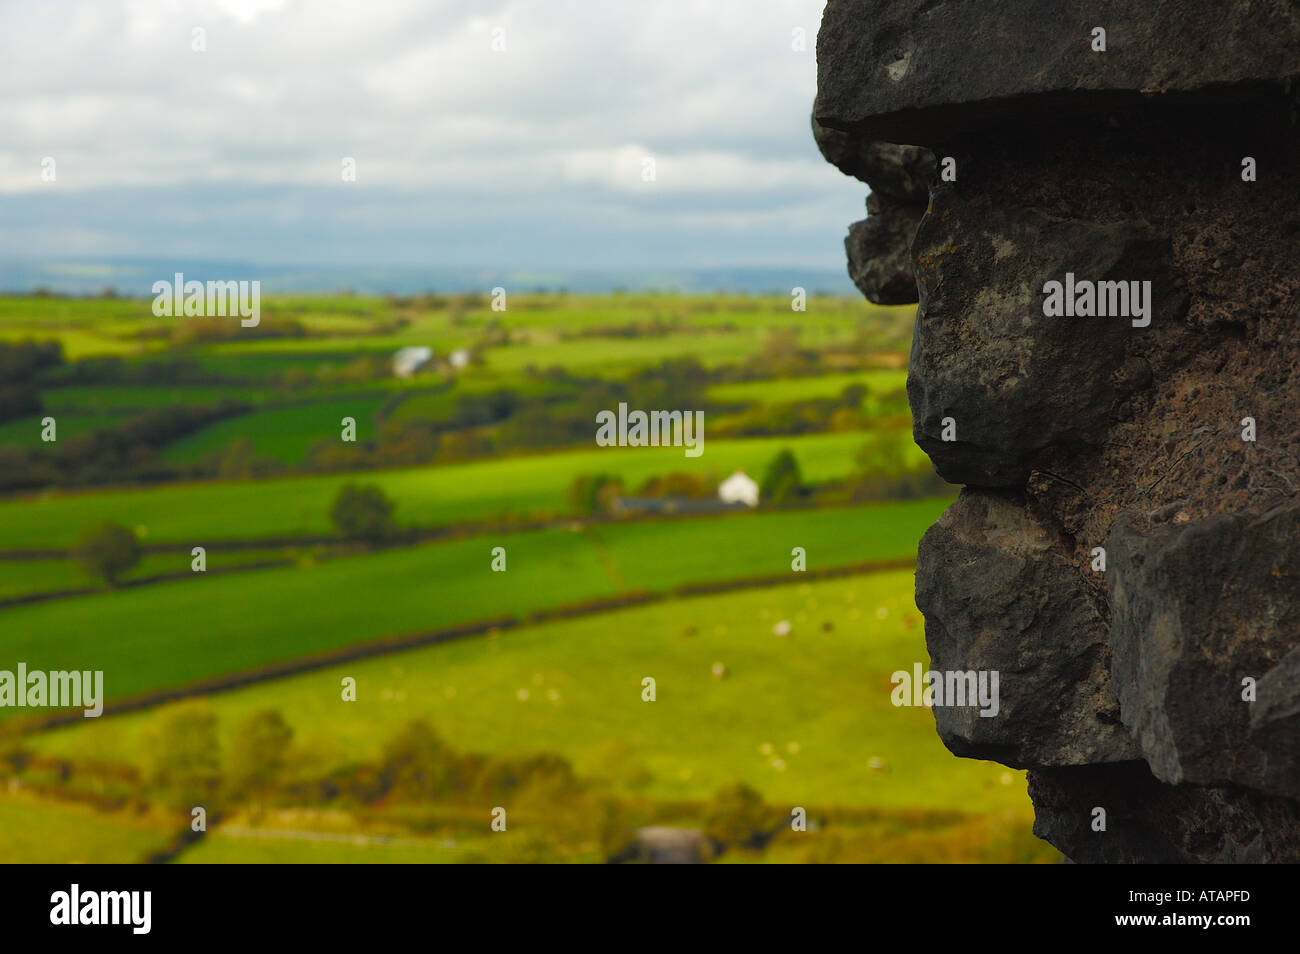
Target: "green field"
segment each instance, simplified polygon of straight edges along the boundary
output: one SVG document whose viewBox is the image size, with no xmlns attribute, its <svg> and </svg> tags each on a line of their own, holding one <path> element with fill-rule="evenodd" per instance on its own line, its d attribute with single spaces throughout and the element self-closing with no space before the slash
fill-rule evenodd
<svg viewBox="0 0 1300 954">
<path fill-rule="evenodd" d="M 160 819 L 124 812 L 100 812 L 86 806 L 0 795 L 0 862 L 11 864 L 114 864 L 139 862 L 166 847 L 173 833 Z"/>
<path fill-rule="evenodd" d="M 553 751 L 572 759 L 580 774 L 654 798 L 706 798 L 724 784 L 742 779 L 775 803 L 822 805 L 851 804 L 881 809 L 954 809 L 977 814 L 1025 805 L 1024 777 L 996 764 L 954 759 L 938 739 L 929 710 L 892 706 L 890 673 L 928 661 L 918 614 L 910 598 L 911 573 L 902 571 L 693 598 L 541 625 L 353 663 L 210 697 L 225 731 L 254 710 L 275 707 L 296 730 L 303 761 L 317 769 L 376 756 L 382 743 L 411 718 L 426 717 L 457 748 L 499 754 Z M 50 753 L 139 764 L 155 713 L 146 711 L 46 734 L 33 741 Z M 339 684 L 343 675 L 357 679 L 357 702 L 341 702 Z M 657 681 L 657 702 L 641 701 L 642 678 Z M 772 627 L 783 619 L 793 626 L 788 637 L 775 636 Z M 715 661 L 727 667 L 724 679 L 711 674 Z"/>
<path fill-rule="evenodd" d="M 852 470 L 854 453 L 864 440 L 860 433 L 844 432 L 799 436 L 708 441 L 706 428 L 703 456 L 686 458 L 681 448 L 614 447 L 377 472 L 273 479 L 251 482 L 212 482 L 104 492 L 52 492 L 0 502 L 0 549 L 70 547 L 85 526 L 109 520 L 140 529 L 148 542 L 175 542 L 196 546 L 214 540 L 330 533 L 329 508 L 340 487 L 347 482 L 377 483 L 397 502 L 397 521 L 407 525 L 432 526 L 494 518 L 508 512 L 519 516 L 567 512 L 565 494 L 575 474 L 608 472 L 618 474 L 634 486 L 651 476 L 676 471 L 726 476 L 738 468 L 757 476 L 781 448 L 793 449 L 806 480 L 815 483 L 843 477 Z M 337 422 L 322 421 L 312 439 L 339 437 Z M 924 457 L 919 449 L 911 447 L 914 457 Z"/>
<path fill-rule="evenodd" d="M 414 386 L 408 387 L 408 393 L 392 412 L 391 419 L 398 422 L 415 419 L 436 420 L 447 417 L 462 397 L 498 390 L 512 390 L 524 400 L 555 395 L 571 396 L 573 391 L 561 391 L 546 383 L 531 378 L 498 373 L 474 368 L 474 373 L 457 379 L 450 387 L 416 390 Z"/>
<path fill-rule="evenodd" d="M 22 447 L 50 447 L 42 439 L 42 420 L 48 416 L 54 416 L 56 423 L 56 438 L 63 440 L 91 433 L 96 430 L 113 426 L 124 422 L 133 416 L 132 412 L 108 408 L 100 410 L 50 412 L 13 419 L 0 424 L 0 445 L 10 445 Z"/>
<path fill-rule="evenodd" d="M 297 464 L 305 460 L 311 447 L 319 441 L 340 438 L 343 417 L 351 417 L 356 421 L 356 440 L 363 441 L 374 438 L 376 412 L 389 400 L 389 394 L 371 394 L 324 399 L 305 405 L 262 410 L 220 421 L 191 436 L 168 445 L 163 458 L 175 464 L 190 463 L 208 454 L 217 453 L 237 439 L 248 439 L 257 454 L 274 458 L 288 464 Z"/>
<path fill-rule="evenodd" d="M 241 344 L 207 345 L 195 349 L 194 356 L 199 367 L 205 373 L 218 376 L 224 380 L 247 382 L 253 388 L 264 387 L 280 381 L 284 374 L 294 369 L 310 374 L 324 367 L 341 367 L 357 359 L 374 354 L 389 355 L 391 349 L 360 346 L 355 341 L 347 339 L 347 347 L 325 347 L 311 341 L 293 339 L 285 342 L 273 341 L 293 350 L 249 351 Z"/>
<path fill-rule="evenodd" d="M 440 350 L 469 344 L 475 332 L 495 322 L 508 322 L 512 330 L 572 335 L 635 322 L 659 321 L 674 329 L 746 333 L 796 327 L 808 343 L 838 339 L 861 325 L 872 331 L 875 346 L 906 350 L 914 306 L 880 307 L 850 298 L 809 296 L 806 312 L 792 313 L 789 296 L 689 295 L 658 293 L 579 295 L 541 293 L 510 295 L 506 312 L 492 312 L 486 298 L 403 304 L 380 298 L 325 294 L 269 296 L 262 301 L 262 322 L 295 321 L 314 336 L 309 347 L 318 351 L 355 349 L 358 343 L 370 348 L 395 348 L 412 344 L 428 344 Z M 150 299 L 79 299 L 0 296 L 0 338 L 14 340 L 58 334 L 69 357 L 76 359 L 97 355 L 141 355 L 161 349 L 167 339 L 147 336 L 178 327 L 176 320 L 153 317 Z M 233 355 L 304 349 L 301 339 L 261 339 L 224 344 Z M 407 322 L 400 331 L 382 331 L 380 327 L 399 317 Z"/>
<path fill-rule="evenodd" d="M 417 839 L 413 838 L 383 839 L 359 834 L 350 836 L 324 832 L 279 832 L 273 829 L 238 829 L 236 834 L 220 826 L 176 860 L 183 864 L 435 864 L 462 863 L 473 858 L 483 857 L 498 847 L 487 836 L 462 842 L 431 838 Z M 593 862 L 601 859 L 594 856 L 586 859 Z"/>
<path fill-rule="evenodd" d="M 384 637 L 547 608 L 641 588 L 663 590 L 682 583 L 743 578 L 789 572 L 793 546 L 806 548 L 810 569 L 914 556 L 916 540 L 947 504 L 942 500 L 835 510 L 743 515 L 606 526 L 588 533 L 556 530 L 473 538 L 329 561 L 316 565 L 169 583 L 4 610 L 5 629 L 0 634 L 0 659 L 26 662 L 31 669 L 99 669 L 105 671 L 105 692 L 110 700 Z M 507 548 L 507 572 L 491 572 L 491 549 L 498 544 Z"/>
<path fill-rule="evenodd" d="M 103 588 L 103 583 L 89 574 L 72 559 L 0 560 L 0 599 L 86 587 Z M 192 557 L 188 552 L 175 553 L 145 553 L 137 565 L 122 574 L 120 582 L 125 584 L 154 575 L 190 572 Z M 208 572 L 269 560 L 282 559 L 296 555 L 290 550 L 239 550 L 235 551 L 210 551 L 205 555 Z"/>
<path fill-rule="evenodd" d="M 762 853 L 732 848 L 717 861 L 724 864 L 853 863 L 857 864 L 1016 863 L 1059 864 L 1059 852 L 1031 835 L 1032 813 L 1024 807 L 994 813 L 935 817 L 912 811 L 881 813 L 866 819 L 836 812 L 825 829 L 806 833 L 782 832 Z M 534 828 L 527 820 L 511 832 L 467 837 L 459 831 L 446 838 L 397 838 L 339 834 L 333 830 L 219 827 L 177 859 L 178 863 L 240 864 L 505 863 L 518 861 L 597 862 L 603 860 L 593 846 L 578 845 L 576 852 L 560 854 L 552 843 L 539 850 L 529 843 L 551 827 Z M 676 821 L 688 827 L 699 820 L 688 816 Z"/>
<path fill-rule="evenodd" d="M 729 837 L 721 862 L 1045 862 L 1060 856 L 1033 836 L 1024 773 L 952 756 L 937 738 L 931 711 L 891 705 L 891 673 L 928 660 L 910 569 L 919 539 L 951 500 L 905 498 L 942 489 L 909 472 L 926 458 L 910 439 L 904 395 L 914 307 L 880 308 L 855 299 L 809 296 L 805 313 L 792 311 L 789 296 L 510 293 L 507 311 L 493 311 L 483 295 L 358 297 L 346 294 L 267 296 L 256 335 L 209 322 L 154 318 L 147 300 L 0 297 L 0 341 L 59 339 L 65 361 L 47 349 L 5 349 L 23 418 L 0 423 L 0 454 L 12 493 L 0 506 L 0 599 L 90 586 L 88 574 L 69 558 L 15 559 L 12 550 L 67 551 L 88 528 L 111 521 L 169 552 L 144 554 L 113 589 L 0 609 L 0 670 L 102 670 L 109 703 L 274 667 L 296 673 L 173 703 L 41 731 L 34 710 L 0 707 L 0 861 L 138 862 L 173 845 L 193 804 L 210 805 L 210 831 L 174 858 L 181 863 L 324 863 L 603 862 L 636 825 L 708 828 L 736 782 L 752 787 L 778 819 L 802 805 L 815 823 L 806 834 L 781 830 L 762 852 Z M 659 482 L 691 496 L 741 469 L 758 480 L 787 447 L 799 462 L 795 491 L 753 511 L 673 517 L 674 507 L 623 520 L 603 497 L 595 514 L 575 512 L 570 493 L 578 476 L 615 475 L 633 496 L 648 479 L 690 474 L 696 481 Z M 703 457 L 686 457 L 682 448 L 575 448 L 594 397 L 651 408 L 681 406 L 679 389 L 707 411 Z M 398 529 L 446 529 L 442 540 L 398 533 L 376 550 L 347 540 L 329 513 L 346 483 L 376 484 L 392 502 Z M 409 379 L 390 376 L 389 356 L 405 345 L 431 345 L 440 363 Z M 207 408 L 232 399 L 252 409 L 193 430 L 204 416 L 147 414 L 163 408 Z M 397 651 L 391 642 L 482 623 L 483 633 Z M 94 441 L 41 447 L 38 420 L 55 415 L 61 439 L 112 428 Z M 510 805 L 510 831 L 491 833 L 485 806 Z M 367 649 L 384 652 L 320 668 L 322 655 Z M 451 348 L 472 348 L 473 363 L 453 371 L 445 360 Z M 342 417 L 357 419 L 357 445 L 339 445 Z M 191 574 L 191 546 L 207 551 L 208 575 Z M 838 399 L 851 384 L 868 389 L 857 409 Z M 403 729 L 427 720 L 442 742 Z M 356 679 L 356 702 L 340 697 L 343 677 Z M 805 551 L 808 576 L 791 568 L 794 548 Z M 505 548 L 506 572 L 493 570 L 494 547 Z M 293 561 L 284 567 L 240 568 L 265 559 Z M 656 699 L 642 700 L 645 678 L 655 679 Z M 130 584 L 176 572 L 179 580 Z M 204 712 L 217 718 L 215 747 Z"/>
<path fill-rule="evenodd" d="M 148 346 L 134 336 L 151 327 L 156 327 L 159 320 L 152 315 L 150 302 L 145 300 L 82 299 L 0 296 L 0 340 L 45 339 L 56 335 L 63 344 L 64 355 L 74 359 L 98 355 L 136 355 L 144 353 Z"/>
<path fill-rule="evenodd" d="M 56 415 L 66 412 L 79 412 L 99 410 L 116 410 L 128 412 L 140 412 L 171 405 L 196 405 L 215 404 L 224 400 L 243 401 L 256 404 L 283 398 L 283 393 L 271 388 L 251 388 L 239 386 L 79 386 L 74 385 L 48 389 L 42 393 L 47 412 Z"/>
<path fill-rule="evenodd" d="M 739 382 L 712 386 L 707 393 L 711 399 L 724 403 L 777 403 L 836 397 L 848 386 L 861 385 L 867 388 L 870 394 L 878 396 L 895 393 L 905 388 L 907 374 L 906 370 L 879 369 L 866 372 Z"/>
<path fill-rule="evenodd" d="M 151 314 L 152 299 L 73 298 L 0 295 L 0 339 L 17 340 L 56 336 L 63 342 L 65 355 L 73 359 L 108 355 L 138 357 L 164 350 L 170 334 L 185 327 L 175 319 L 161 319 Z M 322 295 L 294 297 L 273 296 L 262 302 L 262 321 L 268 323 L 289 319 L 297 320 L 314 333 L 364 335 L 380 320 L 393 311 L 379 299 L 360 299 Z"/>
</svg>

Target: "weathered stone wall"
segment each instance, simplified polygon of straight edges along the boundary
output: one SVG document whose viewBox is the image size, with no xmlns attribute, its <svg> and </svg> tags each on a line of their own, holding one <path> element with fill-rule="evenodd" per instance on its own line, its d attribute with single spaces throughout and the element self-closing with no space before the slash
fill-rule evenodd
<svg viewBox="0 0 1300 954">
<path fill-rule="evenodd" d="M 1300 276 L 1300 7 L 1289 0 L 1145 0 L 946 2 L 942 0 L 829 0 L 819 36 L 814 135 L 829 161 L 872 186 L 867 219 L 851 227 L 846 244 L 852 278 L 871 301 L 919 303 L 908 384 L 915 438 L 944 478 L 967 487 L 920 545 L 916 593 L 935 670 L 999 670 L 1002 703 L 995 719 L 964 708 L 934 708 L 939 734 L 954 753 L 1029 769 L 1037 832 L 1075 861 L 1300 861 Z M 1084 282 L 1150 282 L 1150 318 L 1045 316 L 1045 284 L 1069 274 Z"/>
</svg>

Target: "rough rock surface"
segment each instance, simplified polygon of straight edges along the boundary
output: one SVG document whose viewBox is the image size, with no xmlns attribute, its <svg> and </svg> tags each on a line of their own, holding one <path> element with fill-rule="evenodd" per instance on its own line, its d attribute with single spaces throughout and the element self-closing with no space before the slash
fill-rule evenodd
<svg viewBox="0 0 1300 954">
<path fill-rule="evenodd" d="M 1139 736 L 1144 757 L 1157 778 L 1169 783 L 1244 784 L 1263 792 L 1300 797 L 1300 760 L 1296 759 L 1300 722 L 1295 708 L 1296 684 L 1288 679 L 1296 664 L 1282 660 L 1300 650 L 1285 634 L 1300 633 L 1300 505 L 1257 516 L 1223 514 L 1190 523 L 1165 525 L 1149 535 L 1127 520 L 1114 528 L 1107 549 L 1113 560 L 1109 577 L 1112 613 L 1113 687 L 1124 721 Z M 1254 703 L 1243 701 L 1243 679 L 1257 682 Z"/>
<path fill-rule="evenodd" d="M 912 241 L 923 214 L 923 208 L 896 204 L 883 205 L 873 193 L 867 200 L 868 218 L 850 226 L 845 245 L 849 263 L 849 273 L 857 288 L 872 302 L 883 305 L 908 304 L 916 299 L 916 286 L 910 251 Z"/>
<path fill-rule="evenodd" d="M 1068 451 L 1103 443 L 1113 411 L 1146 377 L 1126 364 L 1130 349 L 1139 363 L 1143 337 L 1163 337 L 1185 309 L 1186 296 L 1175 286 L 1168 240 L 1133 223 L 1093 223 L 1048 216 L 1035 210 L 1013 207 L 989 195 L 960 196 L 956 189 L 939 186 L 912 245 L 920 302 L 907 387 L 914 418 L 914 437 L 946 480 L 980 486 L 1023 486 L 1034 462 L 1048 446 Z M 1134 329 L 1130 321 L 1089 318 L 1029 320 L 1040 307 L 1043 278 L 1063 280 L 1068 272 L 1101 280 L 1151 280 L 1155 313 L 1148 328 Z M 944 417 L 954 421 L 956 440 L 942 440 Z M 965 357 L 978 353 L 978 365 Z"/>
<path fill-rule="evenodd" d="M 856 139 L 839 131 L 813 123 L 813 133 L 825 158 L 844 172 L 867 183 L 872 190 L 867 200 L 868 219 L 853 224 L 845 241 L 851 279 L 867 299 L 882 305 L 904 304 L 916 301 L 910 246 L 929 199 L 929 184 L 935 172 L 934 154 L 925 148 Z"/>
<path fill-rule="evenodd" d="M 1300 74 L 1300 9 L 1290 0 L 1019 0 L 974 4 L 957 0 L 831 0 L 826 7 L 817 46 L 819 72 L 815 118 L 821 125 L 856 131 L 862 139 L 928 145 L 962 131 L 1025 112 L 1119 108 L 1134 99 L 1173 96 L 1250 103 L 1255 86 Z M 1093 51 L 1093 29 L 1105 29 L 1106 52 Z"/>
<path fill-rule="evenodd" d="M 813 121 L 813 133 L 823 156 L 842 171 L 870 185 L 874 194 L 894 201 L 918 206 L 923 210 L 928 202 L 930 182 L 935 172 L 935 160 L 932 151 L 921 147 L 863 140 Z"/>
<path fill-rule="evenodd" d="M 819 36 L 814 134 L 827 160 L 872 186 L 869 217 L 849 231 L 850 274 L 869 299 L 905 301 L 898 243 L 908 239 L 918 312 L 908 382 L 915 438 L 945 478 L 969 488 L 922 541 L 916 588 L 935 670 L 1000 670 L 1001 712 L 984 719 L 973 709 L 935 707 L 939 735 L 955 753 L 1030 768 L 1037 832 L 1075 861 L 1300 861 L 1300 543 L 1300 176 L 1300 8 L 1288 0 L 1231 0 L 957 3 L 940 0 L 829 0 Z M 1069 273 L 1084 281 L 1151 282 L 1149 324 L 1138 316 L 1048 317 L 1043 310 L 1045 284 Z M 1094 49 L 1096 27 L 1105 29 L 1105 51 Z"/>
<path fill-rule="evenodd" d="M 1243 787 L 1206 787 L 1191 785 L 1165 785 L 1155 779 L 1141 761 L 1110 765 L 1030 771 L 1029 791 L 1035 807 L 1035 834 L 1057 846 L 1069 846 L 1069 858 L 1081 863 L 1294 863 L 1300 856 L 1300 807 L 1294 799 L 1265 796 Z M 1105 831 L 1093 830 L 1098 807 L 1105 811 Z"/>
<path fill-rule="evenodd" d="M 929 570 L 917 579 L 917 605 L 926 616 L 933 671 L 999 671 L 999 713 L 994 717 L 981 716 L 977 707 L 934 707 L 940 738 L 959 756 L 996 760 L 1015 767 L 1078 765 L 1134 759 L 1140 755 L 1129 731 L 1120 723 L 1119 710 L 1109 692 L 1109 657 L 1105 621 L 1060 546 L 1055 534 L 1026 512 L 1022 502 L 984 491 L 965 491 L 921 540 L 918 562 Z"/>
</svg>

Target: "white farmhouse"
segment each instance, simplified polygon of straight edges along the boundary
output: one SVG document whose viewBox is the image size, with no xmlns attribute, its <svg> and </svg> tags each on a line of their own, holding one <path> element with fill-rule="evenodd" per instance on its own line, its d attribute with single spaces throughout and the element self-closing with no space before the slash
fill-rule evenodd
<svg viewBox="0 0 1300 954">
<path fill-rule="evenodd" d="M 393 373 L 398 377 L 406 378 L 411 376 L 432 362 L 434 353 L 432 348 L 425 346 L 411 346 L 399 349 L 394 355 L 392 361 Z"/>
<path fill-rule="evenodd" d="M 742 503 L 750 507 L 757 507 L 759 500 L 759 485 L 741 470 L 737 470 L 719 485 L 718 492 L 719 499 L 726 503 Z"/>
</svg>

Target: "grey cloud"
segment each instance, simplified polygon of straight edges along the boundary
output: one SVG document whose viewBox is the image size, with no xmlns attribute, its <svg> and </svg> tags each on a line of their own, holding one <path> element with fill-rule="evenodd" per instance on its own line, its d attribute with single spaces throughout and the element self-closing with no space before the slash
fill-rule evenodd
<svg viewBox="0 0 1300 954">
<path fill-rule="evenodd" d="M 329 2 L 216 0 L 170 5 L 134 0 L 0 5 L 0 56 L 7 62 L 0 106 L 0 192 L 6 193 L 1 255 L 153 254 L 162 251 L 218 256 L 234 244 L 255 253 L 315 260 L 344 244 L 385 260 L 468 254 L 524 260 L 544 254 L 567 265 L 617 255 L 716 264 L 749 260 L 840 263 L 842 228 L 860 209 L 862 190 L 822 163 L 808 131 L 821 0 L 718 0 L 681 4 L 554 0 Z M 660 179 L 644 188 L 635 175 L 643 152 L 656 158 Z M 48 155 L 58 162 L 58 182 L 40 182 L 40 159 Z M 357 158 L 359 182 L 338 181 L 343 156 Z M 207 29 L 207 53 L 190 51 L 190 30 Z M 505 28 L 506 53 L 491 52 L 492 28 Z M 808 49 L 791 50 L 794 27 L 806 30 Z"/>
</svg>

